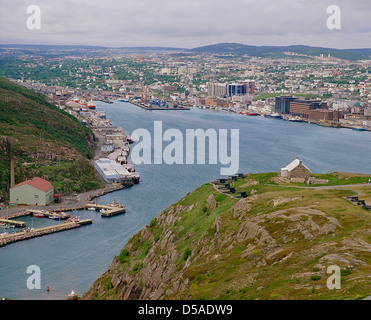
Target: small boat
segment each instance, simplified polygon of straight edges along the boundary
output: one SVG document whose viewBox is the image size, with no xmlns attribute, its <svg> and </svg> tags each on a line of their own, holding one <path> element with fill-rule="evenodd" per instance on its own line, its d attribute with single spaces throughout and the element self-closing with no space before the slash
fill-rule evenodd
<svg viewBox="0 0 371 320">
<path fill-rule="evenodd" d="M 122 205 L 118 202 L 117 201 L 115 197 L 114 200 L 109 204 L 108 205 L 108 206 L 121 208 L 124 206 Z"/>
<path fill-rule="evenodd" d="M 305 122 L 299 117 L 289 117 L 288 121 L 293 122 Z"/>
<path fill-rule="evenodd" d="M 51 215 L 47 218 L 55 220 L 60 220 L 61 217 L 59 216 L 61 215 L 55 214 Z"/>
<path fill-rule="evenodd" d="M 93 110 L 96 109 L 96 106 L 94 102 L 93 101 L 89 101 L 88 106 L 88 108 Z"/>
<path fill-rule="evenodd" d="M 274 114 L 265 114 L 264 117 L 271 118 L 282 119 L 282 116 L 281 115 L 277 113 L 272 113 Z"/>
<path fill-rule="evenodd" d="M 80 218 L 78 217 L 71 217 L 66 221 L 70 222 L 74 222 L 76 223 L 80 222 Z"/>
<path fill-rule="evenodd" d="M 88 210 L 93 211 L 95 211 L 97 209 L 93 207 L 89 207 Z"/>
<path fill-rule="evenodd" d="M 33 217 L 44 218 L 45 217 L 44 214 L 40 213 L 33 213 Z"/>
<path fill-rule="evenodd" d="M 365 129 L 359 126 L 355 126 L 357 127 L 353 127 L 352 129 L 358 131 L 365 131 Z"/>
</svg>

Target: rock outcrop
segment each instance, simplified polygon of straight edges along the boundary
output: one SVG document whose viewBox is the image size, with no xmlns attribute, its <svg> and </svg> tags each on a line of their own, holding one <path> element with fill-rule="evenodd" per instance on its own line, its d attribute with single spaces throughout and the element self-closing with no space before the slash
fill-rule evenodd
<svg viewBox="0 0 371 320">
<path fill-rule="evenodd" d="M 250 185 L 258 192 L 247 198 L 235 199 L 218 193 L 211 185 L 206 184 L 160 214 L 136 235 L 132 237 L 107 270 L 84 295 L 83 299 L 243 299 L 299 299 L 356 298 L 366 296 L 371 290 L 370 273 L 371 243 L 370 214 L 349 203 L 335 192 L 326 191 L 326 199 L 318 198 L 318 191 L 292 189 L 277 196 L 277 192 L 261 192 L 261 186 L 256 184 Z M 331 291 L 326 287 L 327 267 L 334 264 L 339 265 L 343 278 L 342 291 Z"/>
</svg>

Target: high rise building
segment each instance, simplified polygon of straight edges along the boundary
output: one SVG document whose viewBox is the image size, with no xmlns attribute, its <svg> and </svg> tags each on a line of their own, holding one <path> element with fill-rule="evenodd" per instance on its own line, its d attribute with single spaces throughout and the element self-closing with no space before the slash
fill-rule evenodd
<svg viewBox="0 0 371 320">
<path fill-rule="evenodd" d="M 255 88 L 255 81 L 253 80 L 245 80 L 244 82 L 240 83 L 236 83 L 228 84 L 228 95 L 229 97 L 236 96 L 249 96 L 251 101 L 254 94 Z"/>
<path fill-rule="evenodd" d="M 241 83 L 231 83 L 233 84 L 228 84 L 228 95 L 229 97 L 236 96 L 245 95 L 247 90 L 247 88 L 245 84 Z"/>
<path fill-rule="evenodd" d="M 210 82 L 207 84 L 208 96 L 211 97 L 223 97 L 227 95 L 227 84 L 225 83 L 216 83 Z"/>
<path fill-rule="evenodd" d="M 290 112 L 290 102 L 295 100 L 296 98 L 293 97 L 288 95 L 284 95 L 275 98 L 275 112 L 279 113 L 280 114 L 289 114 Z"/>
</svg>

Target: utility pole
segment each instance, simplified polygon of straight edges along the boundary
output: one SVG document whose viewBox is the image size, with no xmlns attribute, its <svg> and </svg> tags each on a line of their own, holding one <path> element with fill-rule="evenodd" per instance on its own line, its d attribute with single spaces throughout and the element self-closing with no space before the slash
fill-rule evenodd
<svg viewBox="0 0 371 320">
<path fill-rule="evenodd" d="M 13 157 L 11 157 L 11 174 L 10 187 L 13 187 L 15 184 L 15 158 Z"/>
</svg>

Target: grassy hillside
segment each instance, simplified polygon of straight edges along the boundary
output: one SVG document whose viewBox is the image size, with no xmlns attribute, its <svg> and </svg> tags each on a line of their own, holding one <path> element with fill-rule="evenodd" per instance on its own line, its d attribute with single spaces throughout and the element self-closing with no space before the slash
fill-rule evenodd
<svg viewBox="0 0 371 320">
<path fill-rule="evenodd" d="M 10 157 L 16 157 L 16 171 L 15 175 L 16 183 L 23 181 L 32 177 L 39 176 L 51 181 L 55 187 L 56 191 L 83 191 L 98 188 L 101 184 L 89 160 L 94 154 L 94 136 L 91 130 L 82 125 L 77 119 L 48 102 L 44 96 L 15 84 L 4 78 L 0 78 L 0 197 L 6 197 L 8 185 L 10 180 Z"/>
<path fill-rule="evenodd" d="M 360 60 L 369 58 L 370 49 L 352 49 L 344 50 L 328 48 L 306 46 L 304 45 L 280 46 L 252 46 L 239 43 L 220 43 L 199 47 L 189 50 L 192 52 L 217 53 L 223 54 L 230 53 L 238 55 L 245 54 L 253 56 L 269 57 L 284 58 L 288 56 L 283 53 L 288 52 L 293 52 L 299 55 L 312 56 L 318 56 L 321 54 L 331 54 L 332 57 L 349 60 Z"/>
<path fill-rule="evenodd" d="M 346 197 L 359 193 L 361 198 L 371 200 L 371 185 L 366 184 L 370 176 L 334 173 L 326 175 L 334 189 L 310 189 L 304 184 L 292 185 L 280 184 L 277 173 L 249 174 L 235 183 L 236 191 L 246 191 L 249 197 L 237 199 L 223 192 L 210 183 L 202 186 L 163 212 L 137 234 L 131 238 L 107 270 L 84 295 L 83 299 L 360 299 L 371 294 L 371 211 L 350 202 Z M 328 278 L 327 269 L 332 264 L 341 268 L 341 290 L 328 290 L 326 283 Z M 357 188 L 353 183 L 365 183 Z M 344 184 L 349 187 L 337 187 Z"/>
</svg>

